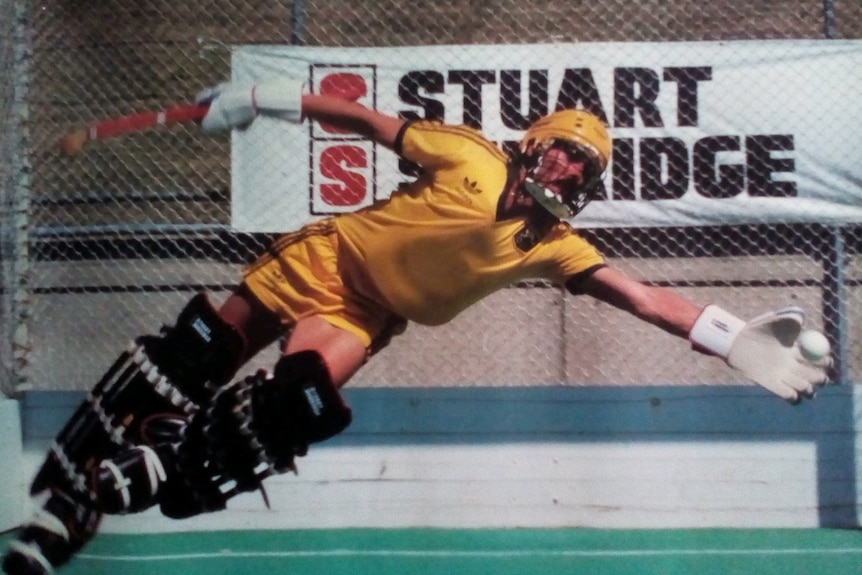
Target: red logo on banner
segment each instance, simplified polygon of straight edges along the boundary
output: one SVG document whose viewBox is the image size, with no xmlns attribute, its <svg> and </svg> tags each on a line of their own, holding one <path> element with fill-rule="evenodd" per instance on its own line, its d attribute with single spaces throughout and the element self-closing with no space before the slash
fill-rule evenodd
<svg viewBox="0 0 862 575">
<path fill-rule="evenodd" d="M 374 174 L 375 142 L 351 132 L 323 123 L 314 123 L 310 126 L 312 183 L 311 196 L 312 214 L 327 214 L 348 212 L 370 204 L 374 197 Z M 375 70 L 372 66 L 344 66 L 315 64 L 311 69 L 312 86 L 315 93 L 357 102 L 374 109 Z"/>
<path fill-rule="evenodd" d="M 365 80 L 361 75 L 354 73 L 341 72 L 328 75 L 321 80 L 319 87 L 319 94 L 337 97 L 347 100 L 356 101 L 368 95 L 368 87 Z M 332 134 L 338 134 L 351 133 L 347 130 L 339 129 L 321 122 L 320 126 L 323 131 Z"/>
<path fill-rule="evenodd" d="M 322 177 L 333 183 L 321 183 L 319 187 L 320 199 L 329 206 L 359 206 L 366 197 L 369 187 L 369 183 L 363 173 L 364 169 L 368 168 L 368 158 L 365 149 L 352 145 L 335 145 L 323 149 L 319 159 L 319 167 Z"/>
</svg>

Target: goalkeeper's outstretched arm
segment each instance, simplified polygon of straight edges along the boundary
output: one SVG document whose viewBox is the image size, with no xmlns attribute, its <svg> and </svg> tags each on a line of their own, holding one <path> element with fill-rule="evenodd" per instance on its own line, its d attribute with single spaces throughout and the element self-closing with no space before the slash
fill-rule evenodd
<svg viewBox="0 0 862 575">
<path fill-rule="evenodd" d="M 609 267 L 602 267 L 578 283 L 577 291 L 590 295 L 626 311 L 675 335 L 689 339 L 695 350 L 722 358 L 726 363 L 769 391 L 792 403 L 798 403 L 801 399 L 813 397 L 816 388 L 827 382 L 831 359 L 828 355 L 811 361 L 801 353 L 799 337 L 806 316 L 800 308 L 792 307 L 765 313 L 748 322 L 715 305 L 698 306 L 674 290 L 647 285 Z"/>
<path fill-rule="evenodd" d="M 702 311 L 702 307 L 695 304 L 676 291 L 650 285 L 637 281 L 620 271 L 610 267 L 604 267 L 597 270 L 581 283 L 580 291 L 628 312 L 643 320 L 679 337 L 687 337 Z"/>
</svg>

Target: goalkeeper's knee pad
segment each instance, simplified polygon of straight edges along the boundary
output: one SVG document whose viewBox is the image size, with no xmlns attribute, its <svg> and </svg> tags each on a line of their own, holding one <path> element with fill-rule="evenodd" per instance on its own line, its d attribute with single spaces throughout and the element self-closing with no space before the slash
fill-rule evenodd
<svg viewBox="0 0 862 575">
<path fill-rule="evenodd" d="M 162 511 L 167 516 L 179 518 L 224 508 L 227 500 L 237 494 L 259 488 L 263 479 L 274 474 L 294 469 L 294 458 L 305 454 L 309 444 L 325 440 L 343 431 L 351 423 L 351 411 L 332 382 L 328 369 L 317 352 L 304 351 L 281 357 L 271 377 L 262 371 L 223 388 L 216 395 L 208 408 L 197 413 L 185 431 L 184 438 L 165 459 L 169 479 L 162 488 L 159 497 Z"/>
</svg>

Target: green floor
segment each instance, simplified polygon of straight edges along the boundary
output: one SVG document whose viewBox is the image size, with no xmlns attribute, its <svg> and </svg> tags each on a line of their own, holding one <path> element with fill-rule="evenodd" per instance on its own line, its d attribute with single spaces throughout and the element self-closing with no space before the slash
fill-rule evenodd
<svg viewBox="0 0 862 575">
<path fill-rule="evenodd" d="M 862 531 L 817 529 L 807 530 L 489 530 L 366 530 L 242 531 L 153 535 L 99 535 L 74 562 L 58 572 L 62 575 L 198 575 L 240 574 L 409 575 L 518 575 L 525 574 L 680 575 L 741 574 L 764 575 L 829 575 L 862 573 Z"/>
</svg>

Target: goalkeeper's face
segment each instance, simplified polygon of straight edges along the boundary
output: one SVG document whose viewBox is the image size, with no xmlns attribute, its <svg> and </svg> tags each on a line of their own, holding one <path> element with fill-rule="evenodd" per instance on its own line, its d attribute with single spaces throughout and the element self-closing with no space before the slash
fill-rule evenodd
<svg viewBox="0 0 862 575">
<path fill-rule="evenodd" d="M 593 158 L 573 143 L 562 140 L 555 140 L 543 150 L 536 150 L 537 154 L 533 168 L 528 173 L 528 191 L 558 218 L 565 219 L 573 217 L 582 210 L 594 195 L 599 171 Z"/>
</svg>

